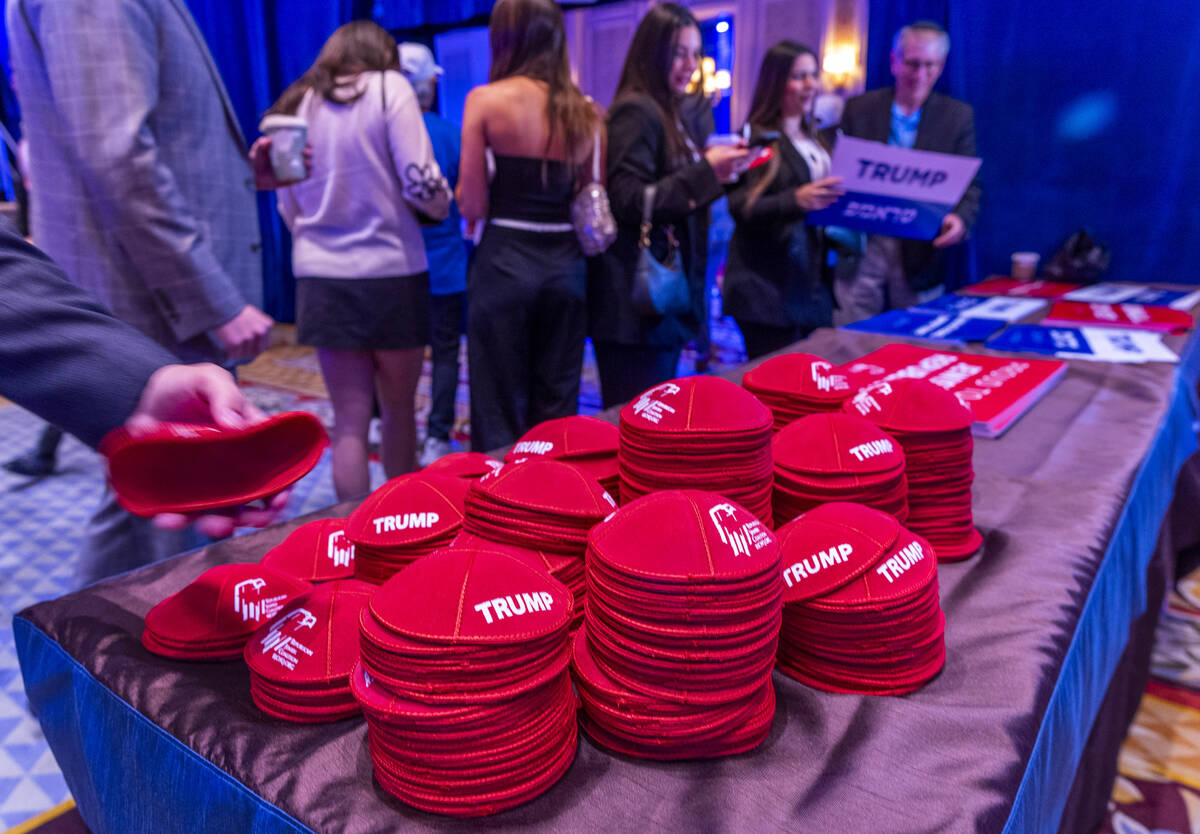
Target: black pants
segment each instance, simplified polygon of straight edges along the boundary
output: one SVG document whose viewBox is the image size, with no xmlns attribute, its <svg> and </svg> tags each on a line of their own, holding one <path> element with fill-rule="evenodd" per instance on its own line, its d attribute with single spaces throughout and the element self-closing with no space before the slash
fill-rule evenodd
<svg viewBox="0 0 1200 834">
<path fill-rule="evenodd" d="M 784 348 L 804 338 L 814 329 L 796 326 L 777 327 L 743 320 L 735 317 L 736 322 L 742 334 L 746 349 L 748 359 L 753 359 Z"/>
<path fill-rule="evenodd" d="M 586 321 L 585 265 L 573 233 L 536 233 L 488 226 L 473 261 L 468 278 L 468 350 L 470 374 L 471 448 L 477 451 L 489 451 L 510 445 L 533 426 L 545 420 L 577 414 Z"/>
<path fill-rule="evenodd" d="M 430 334 L 431 356 L 431 406 L 428 419 L 427 432 L 428 436 L 448 441 L 454 422 L 459 370 L 460 337 L 466 328 L 466 291 L 441 295 L 430 295 L 431 330 Z"/>
<path fill-rule="evenodd" d="M 676 371 L 681 353 L 681 348 L 664 348 L 626 345 L 604 342 L 594 342 L 594 348 L 600 380 L 602 403 L 605 408 L 625 403 L 657 384 L 676 377 Z"/>
</svg>

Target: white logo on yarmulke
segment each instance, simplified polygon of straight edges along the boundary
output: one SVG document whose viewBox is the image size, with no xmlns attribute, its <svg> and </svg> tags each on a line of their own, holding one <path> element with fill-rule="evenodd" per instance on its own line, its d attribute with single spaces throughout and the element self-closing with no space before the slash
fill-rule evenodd
<svg viewBox="0 0 1200 834">
<path fill-rule="evenodd" d="M 300 655 L 313 656 L 313 651 L 298 640 L 295 635 L 301 629 L 312 629 L 318 622 L 317 617 L 305 608 L 298 608 L 272 623 L 267 633 L 261 640 L 261 651 L 265 654 L 270 652 L 272 659 L 289 670 L 294 670 L 300 659 Z"/>
<path fill-rule="evenodd" d="M 710 518 L 722 541 L 730 547 L 733 555 L 751 555 L 751 545 L 757 551 L 770 542 L 770 536 L 760 522 L 756 519 L 738 525 L 736 521 L 737 508 L 727 502 L 713 506 L 709 511 Z"/>
<path fill-rule="evenodd" d="M 376 534 L 403 531 L 407 529 L 432 528 L 439 522 L 440 516 L 437 512 L 429 511 L 427 512 L 414 512 L 393 514 L 372 519 Z"/>
<path fill-rule="evenodd" d="M 256 577 L 237 583 L 234 589 L 234 612 L 242 615 L 244 622 L 251 620 L 257 622 L 270 619 L 276 615 L 282 607 L 287 598 L 287 594 L 281 594 L 273 597 L 259 598 L 266 585 L 266 580 Z"/>
<path fill-rule="evenodd" d="M 666 383 L 655 387 L 643 393 L 633 405 L 634 413 L 654 424 L 658 424 L 666 413 L 675 413 L 676 410 L 656 397 L 668 397 L 679 393 L 682 389 L 673 383 Z"/>
<path fill-rule="evenodd" d="M 512 451 L 515 454 L 522 454 L 545 455 L 552 451 L 554 447 L 554 443 L 550 441 L 521 441 L 514 445 Z"/>
<path fill-rule="evenodd" d="M 338 530 L 330 534 L 327 547 L 327 555 L 336 567 L 349 567 L 354 559 L 355 553 L 355 545 L 347 539 L 344 530 Z"/>
<path fill-rule="evenodd" d="M 883 396 L 889 396 L 893 392 L 890 384 L 886 382 L 878 382 L 860 390 L 852 399 L 851 402 L 860 415 L 864 416 L 874 411 L 882 411 L 882 407 L 874 395 L 876 391 Z"/>
<path fill-rule="evenodd" d="M 832 371 L 834 366 L 827 362 L 818 361 L 811 363 L 811 378 L 821 392 L 848 390 L 849 386 L 846 376 L 838 374 L 825 374 L 824 371 Z"/>
</svg>

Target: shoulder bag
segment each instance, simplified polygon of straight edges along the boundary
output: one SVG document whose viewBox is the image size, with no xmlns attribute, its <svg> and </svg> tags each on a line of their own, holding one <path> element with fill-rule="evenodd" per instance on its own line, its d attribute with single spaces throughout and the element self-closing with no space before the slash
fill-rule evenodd
<svg viewBox="0 0 1200 834">
<path fill-rule="evenodd" d="M 652 184 L 645 187 L 643 214 L 640 232 L 638 256 L 634 271 L 632 289 L 632 305 L 637 312 L 643 315 L 681 315 L 692 310 L 690 289 L 672 228 L 667 227 L 668 247 L 667 264 L 660 263 L 650 249 L 651 218 L 657 186 Z"/>
<path fill-rule="evenodd" d="M 605 251 L 617 236 L 617 228 L 605 187 L 601 184 L 600 167 L 600 134 L 598 128 L 594 137 L 592 161 L 592 180 L 581 188 L 572 201 L 570 208 L 571 220 L 581 248 L 585 256 L 596 256 Z"/>
</svg>

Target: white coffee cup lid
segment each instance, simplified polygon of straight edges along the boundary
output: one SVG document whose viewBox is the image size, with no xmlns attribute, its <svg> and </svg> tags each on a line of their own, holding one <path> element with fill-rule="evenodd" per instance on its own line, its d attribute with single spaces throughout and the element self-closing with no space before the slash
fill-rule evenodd
<svg viewBox="0 0 1200 834">
<path fill-rule="evenodd" d="M 269 114 L 262 119 L 259 124 L 259 130 L 263 133 L 281 129 L 294 129 L 298 128 L 307 129 L 307 123 L 305 119 L 297 116 L 278 114 Z"/>
<path fill-rule="evenodd" d="M 1040 255 L 1035 252 L 1014 252 L 1011 257 L 1015 261 L 1023 263 L 1036 262 L 1040 259 Z"/>
</svg>

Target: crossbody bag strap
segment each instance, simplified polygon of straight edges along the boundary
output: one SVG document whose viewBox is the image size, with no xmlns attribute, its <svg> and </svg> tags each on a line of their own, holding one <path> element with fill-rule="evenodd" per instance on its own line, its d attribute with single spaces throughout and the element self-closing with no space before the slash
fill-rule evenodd
<svg viewBox="0 0 1200 834">
<path fill-rule="evenodd" d="M 592 182 L 601 183 L 600 162 L 600 145 L 601 137 L 598 125 L 594 133 L 594 139 L 592 159 Z"/>
<path fill-rule="evenodd" d="M 644 249 L 648 249 L 650 245 L 650 235 L 652 228 L 652 219 L 653 205 L 657 189 L 657 185 L 653 183 L 646 186 L 644 190 L 644 199 L 641 225 L 640 230 L 639 246 Z"/>
<path fill-rule="evenodd" d="M 386 88 L 386 71 L 380 71 L 380 93 L 382 120 L 383 133 L 388 166 L 397 182 L 403 187 L 403 183 L 396 168 L 390 140 L 390 128 L 387 109 Z"/>
</svg>

